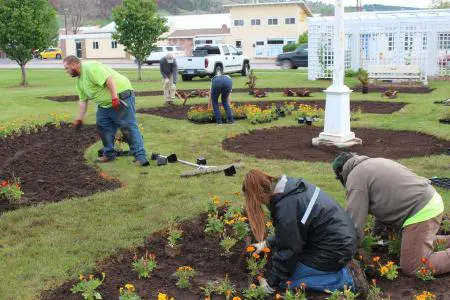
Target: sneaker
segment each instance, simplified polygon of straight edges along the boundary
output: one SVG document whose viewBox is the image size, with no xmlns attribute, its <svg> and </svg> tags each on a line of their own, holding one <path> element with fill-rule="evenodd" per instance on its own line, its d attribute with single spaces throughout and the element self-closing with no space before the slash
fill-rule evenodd
<svg viewBox="0 0 450 300">
<path fill-rule="evenodd" d="M 355 291 L 359 294 L 359 296 L 365 299 L 366 299 L 368 294 L 369 286 L 366 276 L 358 261 L 355 259 L 350 260 L 347 265 L 350 270 L 354 284 Z"/>
<path fill-rule="evenodd" d="M 134 160 L 133 162 L 136 166 L 140 166 L 145 167 L 149 166 L 150 164 L 148 160 L 141 161 L 137 160 Z"/>
<path fill-rule="evenodd" d="M 116 158 L 105 157 L 107 156 L 100 156 L 102 157 L 98 157 L 96 160 L 96 162 L 100 163 L 104 163 L 113 161 Z"/>
</svg>

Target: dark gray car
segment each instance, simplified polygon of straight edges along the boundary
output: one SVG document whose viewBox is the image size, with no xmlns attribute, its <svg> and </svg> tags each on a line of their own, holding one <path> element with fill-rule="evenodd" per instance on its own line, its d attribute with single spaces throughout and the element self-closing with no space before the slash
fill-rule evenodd
<svg viewBox="0 0 450 300">
<path fill-rule="evenodd" d="M 278 55 L 276 61 L 276 65 L 278 65 L 285 69 L 295 69 L 299 67 L 307 67 L 308 65 L 308 44 L 301 44 L 295 51 L 283 53 Z"/>
</svg>

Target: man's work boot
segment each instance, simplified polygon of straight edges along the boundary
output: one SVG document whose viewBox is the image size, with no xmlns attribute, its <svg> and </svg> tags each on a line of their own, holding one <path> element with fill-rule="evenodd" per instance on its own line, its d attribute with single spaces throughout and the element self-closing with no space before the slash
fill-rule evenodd
<svg viewBox="0 0 450 300">
<path fill-rule="evenodd" d="M 134 160 L 133 163 L 137 166 L 139 166 L 146 167 L 150 165 L 149 161 L 147 160 L 139 161 L 141 160 Z"/>
<path fill-rule="evenodd" d="M 96 160 L 96 162 L 100 163 L 104 163 L 109 162 L 114 160 L 116 158 L 105 157 L 107 156 L 100 156 L 102 157 L 98 157 Z"/>
<path fill-rule="evenodd" d="M 362 269 L 358 260 L 352 259 L 347 265 L 351 272 L 351 274 L 355 287 L 354 285 L 355 290 L 359 295 L 361 298 L 366 299 L 368 295 L 369 285 L 363 269 Z"/>
</svg>

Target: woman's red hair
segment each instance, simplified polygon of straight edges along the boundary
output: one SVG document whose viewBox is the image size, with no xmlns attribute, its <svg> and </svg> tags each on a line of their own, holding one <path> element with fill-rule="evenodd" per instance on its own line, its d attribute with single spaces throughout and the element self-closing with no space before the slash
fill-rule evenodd
<svg viewBox="0 0 450 300">
<path fill-rule="evenodd" d="M 266 199 L 270 199 L 272 192 L 272 184 L 277 178 L 266 173 L 258 169 L 252 169 L 245 176 L 243 184 L 243 190 L 246 202 L 246 208 L 250 225 L 253 233 L 257 241 L 263 241 L 266 233 L 265 228 L 265 222 L 264 213 L 262 205 Z"/>
</svg>

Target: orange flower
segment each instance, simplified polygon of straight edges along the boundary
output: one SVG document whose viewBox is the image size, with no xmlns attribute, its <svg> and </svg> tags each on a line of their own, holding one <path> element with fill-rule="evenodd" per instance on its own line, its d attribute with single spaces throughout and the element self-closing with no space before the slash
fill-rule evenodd
<svg viewBox="0 0 450 300">
<path fill-rule="evenodd" d="M 246 252 L 253 252 L 257 249 L 253 246 L 247 246 L 246 248 Z"/>
<path fill-rule="evenodd" d="M 226 293 L 227 296 L 230 296 L 231 294 L 231 290 L 227 290 Z"/>
<path fill-rule="evenodd" d="M 260 257 L 260 255 L 256 253 L 253 253 L 252 255 L 255 259 L 259 259 Z"/>
<path fill-rule="evenodd" d="M 264 248 L 263 248 L 262 252 L 266 253 L 270 253 L 271 249 L 270 251 L 270 248 L 266 247 Z"/>
<path fill-rule="evenodd" d="M 307 283 L 302 282 L 300 286 L 301 286 L 302 289 L 305 289 L 307 285 L 305 284 Z"/>
<path fill-rule="evenodd" d="M 377 256 L 375 258 L 374 256 L 372 260 L 375 262 L 379 262 L 380 258 L 381 257 Z"/>
<path fill-rule="evenodd" d="M 241 300 L 241 298 L 237 296 L 235 296 L 235 298 L 234 296 L 232 300 Z"/>
<path fill-rule="evenodd" d="M 275 295 L 275 299 L 278 300 L 283 299 L 283 297 L 279 294 L 278 293 Z"/>
<path fill-rule="evenodd" d="M 2 181 L 1 184 L 2 187 L 6 187 L 8 184 L 8 182 L 6 181 Z"/>
<path fill-rule="evenodd" d="M 290 286 L 292 283 L 292 281 L 287 281 L 287 285 Z"/>
<path fill-rule="evenodd" d="M 375 287 L 376 285 L 376 279 L 372 279 L 372 283 Z"/>
<path fill-rule="evenodd" d="M 423 264 L 427 264 L 427 259 L 424 257 L 421 258 L 421 263 Z"/>
</svg>

